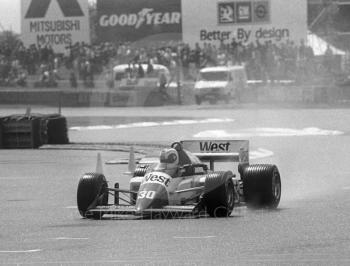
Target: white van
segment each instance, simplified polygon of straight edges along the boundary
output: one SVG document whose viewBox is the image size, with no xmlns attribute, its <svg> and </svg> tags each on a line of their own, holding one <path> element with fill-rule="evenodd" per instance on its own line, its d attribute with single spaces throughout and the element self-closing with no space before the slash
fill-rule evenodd
<svg viewBox="0 0 350 266">
<path fill-rule="evenodd" d="M 247 84 L 247 79 L 246 72 L 244 66 L 219 66 L 215 67 L 209 67 L 201 69 L 198 75 L 195 85 L 194 90 L 195 100 L 197 104 L 201 104 L 203 101 L 208 100 L 211 104 L 215 104 L 219 100 L 223 100 L 227 103 L 232 99 L 239 100 L 241 91 L 246 88 Z"/>
<path fill-rule="evenodd" d="M 163 75 L 167 83 L 170 79 L 170 73 L 167 67 L 159 64 L 152 64 L 152 71 L 148 71 L 149 64 L 122 64 L 114 67 L 113 69 L 114 87 L 120 89 L 128 89 L 138 87 L 155 87 L 155 88 L 159 86 L 161 76 Z M 142 67 L 143 73 L 142 77 L 139 74 L 139 68 Z"/>
</svg>

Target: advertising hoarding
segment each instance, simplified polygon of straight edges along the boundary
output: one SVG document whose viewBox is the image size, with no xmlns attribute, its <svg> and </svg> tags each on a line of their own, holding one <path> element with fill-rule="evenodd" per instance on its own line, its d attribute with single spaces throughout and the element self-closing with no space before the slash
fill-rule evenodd
<svg viewBox="0 0 350 266">
<path fill-rule="evenodd" d="M 148 40 L 153 41 L 159 41 L 173 39 L 181 39 L 182 28 L 181 5 L 181 0 L 99 0 L 97 2 L 97 11 L 98 15 L 97 22 L 97 36 L 100 41 L 125 42 L 137 42 L 144 43 Z"/>
<path fill-rule="evenodd" d="M 90 43 L 89 13 L 87 0 L 21 0 L 21 14 L 22 40 L 25 46 L 29 46 L 33 44 L 39 45 L 42 47 L 47 45 L 51 46 L 57 52 L 64 53 L 67 47 L 78 42 Z"/>
<path fill-rule="evenodd" d="M 305 40 L 307 35 L 307 0 L 295 0 L 291 1 L 281 0 L 182 0 L 183 36 L 183 40 L 191 45 L 209 43 L 218 45 L 222 42 L 226 44 L 231 42 L 233 38 L 245 44 L 249 44 L 258 40 L 262 43 L 266 41 L 278 42 L 293 41 L 298 45 L 301 39 Z M 193 15 L 194 9 L 198 15 Z"/>
</svg>

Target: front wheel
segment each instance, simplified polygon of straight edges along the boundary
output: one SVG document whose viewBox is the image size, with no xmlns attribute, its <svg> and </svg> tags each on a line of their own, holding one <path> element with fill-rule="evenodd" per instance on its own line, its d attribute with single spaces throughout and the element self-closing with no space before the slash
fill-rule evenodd
<svg viewBox="0 0 350 266">
<path fill-rule="evenodd" d="M 89 214 L 88 210 L 94 208 L 99 205 L 108 205 L 108 187 L 107 182 L 104 175 L 95 173 L 89 173 L 82 176 L 79 181 L 77 192 L 77 203 L 79 212 L 81 216 L 87 218 L 99 219 L 103 216 L 99 214 Z"/>
<path fill-rule="evenodd" d="M 225 172 L 218 172 L 210 174 L 206 177 L 205 184 L 205 191 L 202 200 L 208 214 L 212 217 L 226 217 L 230 216 L 231 212 L 233 211 L 235 198 L 235 192 L 233 183 L 232 179 L 233 175 L 231 171 Z"/>
<path fill-rule="evenodd" d="M 256 165 L 251 165 L 247 166 L 242 169 L 243 179 L 243 187 L 244 197 L 248 207 L 259 208 L 263 208 L 276 209 L 280 201 L 281 195 L 281 181 L 280 174 L 278 169 L 276 165 L 262 164 L 258 164 Z"/>
</svg>

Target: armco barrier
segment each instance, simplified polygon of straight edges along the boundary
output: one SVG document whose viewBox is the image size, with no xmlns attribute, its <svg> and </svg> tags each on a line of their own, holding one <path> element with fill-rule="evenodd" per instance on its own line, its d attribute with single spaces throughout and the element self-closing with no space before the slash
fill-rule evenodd
<svg viewBox="0 0 350 266">
<path fill-rule="evenodd" d="M 52 106 L 58 106 L 59 104 L 62 106 L 102 106 L 106 104 L 108 100 L 108 92 L 104 91 L 100 92 L 79 90 L 80 91 L 72 90 L 63 90 L 61 91 L 53 89 L 48 90 L 42 89 L 33 89 L 29 90 L 23 89 L 21 90 L 15 89 L 11 90 L 0 90 L 0 104 L 40 104 Z"/>
<path fill-rule="evenodd" d="M 60 101 L 61 106 L 71 107 L 78 106 L 79 106 L 78 101 L 78 92 L 72 91 L 62 91 L 64 92 L 60 92 L 59 99 L 58 101 L 55 101 L 54 105 L 57 106 Z"/>
<path fill-rule="evenodd" d="M 135 87 L 129 100 L 129 106 L 160 106 L 164 104 L 164 101 L 162 96 L 159 91 L 159 89 L 154 87 L 155 86 L 135 86 Z"/>
<path fill-rule="evenodd" d="M 2 124 L 2 119 L 0 119 L 0 149 L 4 148 L 3 147 L 3 132 L 2 134 L 3 131 L 2 126 L 3 122 Z"/>
<path fill-rule="evenodd" d="M 0 89 L 0 104 L 36 104 L 52 106 L 65 106 L 69 107 L 88 106 L 114 106 L 118 107 L 135 106 L 162 106 L 165 102 L 162 95 L 153 87 L 138 87 L 116 90 L 92 89 L 81 89 L 77 90 L 69 89 L 62 90 L 52 89 L 15 89 Z M 249 87 L 241 91 L 239 102 L 246 103 L 313 103 L 334 103 L 350 99 L 350 89 L 342 87 L 318 85 L 272 84 L 249 84 Z M 181 85 L 181 103 L 185 105 L 194 104 L 194 82 L 186 82 Z M 178 102 L 178 95 L 177 87 L 168 87 L 167 91 L 174 103 Z"/>
<path fill-rule="evenodd" d="M 21 90 L 13 89 L 15 90 L 2 90 L 0 91 L 0 95 L 1 103 L 4 104 L 42 104 L 53 105 L 58 102 L 59 97 L 59 93 L 58 91 L 28 90 L 25 89 Z"/>
<path fill-rule="evenodd" d="M 107 100 L 109 106 L 121 107 L 130 106 L 160 106 L 164 104 L 163 99 L 159 92 L 152 87 L 134 87 L 134 88 L 126 90 L 111 91 L 108 96 L 108 102 Z"/>
<path fill-rule="evenodd" d="M 130 92 L 125 91 L 121 91 L 115 92 L 117 91 L 113 91 L 109 93 L 108 98 L 108 105 L 114 107 L 123 107 L 128 106 L 129 99 L 131 96 Z"/>
<path fill-rule="evenodd" d="M 187 105 L 191 105 L 195 103 L 194 88 L 195 83 L 193 82 L 186 82 L 182 84 L 181 85 L 180 92 L 181 102 L 182 104 Z M 177 99 L 177 88 L 173 87 L 175 88 L 172 88 L 173 93 L 172 96 L 175 99 Z"/>
<path fill-rule="evenodd" d="M 342 89 L 338 88 L 334 86 L 314 85 L 262 85 L 258 86 L 253 86 L 242 92 L 241 102 L 246 102 L 251 99 L 257 103 L 324 103 L 336 103 L 342 99 Z"/>
<path fill-rule="evenodd" d="M 106 92 L 91 92 L 89 102 L 89 106 L 105 106 L 107 104 L 108 98 L 108 93 Z"/>
<path fill-rule="evenodd" d="M 77 99 L 77 105 L 80 106 L 88 106 L 90 101 L 90 93 L 88 92 L 78 91 L 80 92 L 76 93 Z M 72 93 L 69 94 L 72 95 Z"/>
</svg>

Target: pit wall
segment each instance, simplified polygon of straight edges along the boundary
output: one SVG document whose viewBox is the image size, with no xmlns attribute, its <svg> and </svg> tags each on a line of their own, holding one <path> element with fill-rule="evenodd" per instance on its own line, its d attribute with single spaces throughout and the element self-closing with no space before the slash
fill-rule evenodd
<svg viewBox="0 0 350 266">
<path fill-rule="evenodd" d="M 85 89 L 78 90 L 66 89 L 59 90 L 55 89 L 20 89 L 16 88 L 6 89 L 0 89 L 0 104 L 26 104 L 56 106 L 84 107 L 89 106 L 109 106 L 114 107 L 137 106 L 159 106 L 169 104 L 178 104 L 179 100 L 177 88 L 174 87 L 167 90 L 171 100 L 166 100 L 158 91 L 151 88 L 135 88 L 131 90 Z M 243 91 L 237 101 L 241 103 L 274 103 L 278 104 L 289 103 L 293 104 L 304 103 L 318 103 L 333 104 L 347 102 L 350 100 L 350 87 L 340 87 L 329 85 L 307 85 L 303 86 L 274 84 L 275 85 L 263 85 L 251 85 Z M 194 104 L 194 100 L 193 83 L 186 83 L 181 88 L 181 104 L 186 105 Z"/>
</svg>

